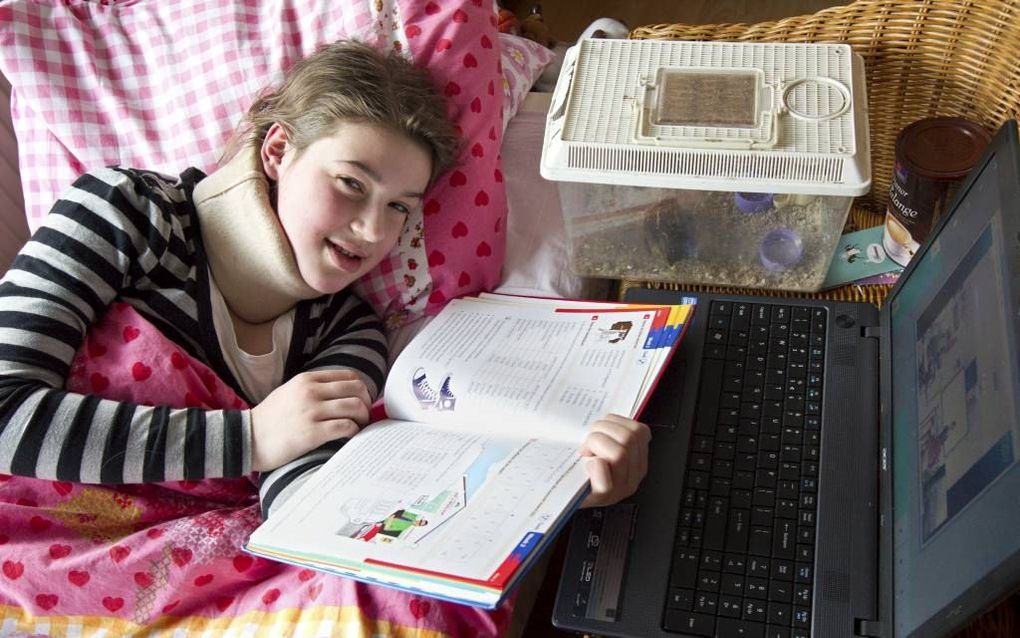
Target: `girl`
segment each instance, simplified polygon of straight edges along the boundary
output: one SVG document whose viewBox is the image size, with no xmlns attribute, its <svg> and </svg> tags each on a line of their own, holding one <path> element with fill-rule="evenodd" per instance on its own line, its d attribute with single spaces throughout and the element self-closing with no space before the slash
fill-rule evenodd
<svg viewBox="0 0 1020 638">
<path fill-rule="evenodd" d="M 18 256 L 0 285 L 0 473 L 77 482 L 111 484 L 232 477 L 282 468 L 262 480 L 263 511 L 267 512 L 277 494 L 331 452 L 316 448 L 354 434 L 368 422 L 368 409 L 382 385 L 387 347 L 380 321 L 347 287 L 386 256 L 395 245 L 408 212 L 419 205 L 430 181 L 452 164 L 458 141 L 441 99 L 425 73 L 396 55 L 384 56 L 366 46 L 345 41 L 325 48 L 294 66 L 280 88 L 255 100 L 217 171 L 207 177 L 194 168 L 172 178 L 141 170 L 107 168 L 79 177 Z M 114 300 L 127 303 L 254 406 L 251 410 L 208 410 L 132 404 L 62 390 L 71 361 L 88 329 Z M 628 419 L 612 417 L 597 422 L 581 452 L 588 456 L 593 489 L 586 505 L 611 503 L 632 493 L 645 471 L 648 428 Z"/>
<path fill-rule="evenodd" d="M 0 473 L 58 481 L 31 491 L 0 475 L 0 512 L 43 529 L 56 517 L 69 535 L 52 544 L 33 575 L 80 548 L 82 566 L 102 565 L 112 593 L 93 600 L 73 589 L 66 611 L 76 617 L 126 613 L 123 601 L 132 596 L 131 621 L 148 624 L 167 614 L 257 613 L 274 604 L 300 608 L 314 603 L 325 583 L 324 600 L 348 602 L 371 619 L 385 596 L 366 597 L 347 579 L 308 582 L 304 573 L 288 579 L 282 566 L 256 568 L 237 548 L 255 524 L 233 495 L 217 518 L 182 511 L 180 493 L 142 492 L 146 484 L 236 478 L 260 472 L 259 498 L 264 517 L 347 438 L 369 422 L 369 407 L 382 387 L 388 353 L 381 322 L 348 287 L 393 250 L 409 212 L 419 207 L 430 182 L 451 165 L 459 142 L 443 102 L 425 72 L 396 55 L 385 56 L 364 45 L 346 42 L 325 47 L 291 69 L 279 88 L 256 99 L 217 170 L 207 176 L 192 167 L 176 177 L 116 167 L 85 173 L 64 195 L 0 281 Z M 102 328 L 109 306 L 136 312 L 190 359 L 204 365 L 243 402 L 215 409 L 106 398 L 114 388 L 75 392 L 65 389 L 87 333 Z M 610 416 L 595 423 L 580 452 L 588 457 L 592 489 L 586 505 L 609 504 L 632 493 L 646 471 L 648 427 L 626 418 Z M 107 521 L 127 502 L 143 514 L 112 531 L 88 529 L 89 516 L 67 519 L 68 494 L 81 506 L 85 484 L 119 485 Z M 24 618 L 60 609 L 56 592 L 27 597 L 29 569 L 8 560 L 19 581 L 0 581 L 0 609 L 20 609 Z M 476 610 L 462 614 L 447 606 L 435 608 L 448 623 L 468 623 L 484 633 L 503 624 Z M 41 517 L 22 511 L 40 496 L 54 498 L 61 497 Z M 72 586 L 84 585 L 85 568 L 67 571 Z M 407 625 L 421 620 L 413 601 Z M 97 553 L 83 539 L 108 544 Z M 177 598 L 202 586 L 201 596 Z M 149 508 L 134 507 L 146 496 Z"/>
</svg>

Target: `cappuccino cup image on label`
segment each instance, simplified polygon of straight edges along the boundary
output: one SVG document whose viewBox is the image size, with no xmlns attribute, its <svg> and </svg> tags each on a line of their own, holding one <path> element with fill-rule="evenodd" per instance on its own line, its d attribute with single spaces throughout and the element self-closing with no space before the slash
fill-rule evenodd
<svg viewBox="0 0 1020 638">
<path fill-rule="evenodd" d="M 890 258 L 900 265 L 906 265 L 919 248 L 920 244 L 912 236 L 910 232 L 891 212 L 887 212 L 884 228 L 883 241 L 883 247 Z"/>
</svg>

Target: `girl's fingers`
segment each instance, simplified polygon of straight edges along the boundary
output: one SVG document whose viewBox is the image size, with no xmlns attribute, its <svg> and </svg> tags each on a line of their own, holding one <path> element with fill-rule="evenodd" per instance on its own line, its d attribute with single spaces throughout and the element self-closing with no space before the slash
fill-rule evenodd
<svg viewBox="0 0 1020 638">
<path fill-rule="evenodd" d="M 357 397 L 345 397 L 321 402 L 312 417 L 319 422 L 325 422 L 337 419 L 349 419 L 362 426 L 367 424 L 369 419 L 369 407 L 365 401 Z"/>
<path fill-rule="evenodd" d="M 587 459 L 592 492 L 584 505 L 605 504 L 616 502 L 634 493 L 647 471 L 648 459 L 648 444 L 651 438 L 649 428 L 642 423 L 616 415 L 610 415 L 594 423 L 581 448 L 581 454 L 593 458 Z"/>
<path fill-rule="evenodd" d="M 359 379 L 349 379 L 347 380 L 336 380 L 317 384 L 314 388 L 314 394 L 317 399 L 323 401 L 347 397 L 355 397 L 363 400 L 366 404 L 370 404 L 371 400 L 366 385 Z"/>
<path fill-rule="evenodd" d="M 353 380 L 360 379 L 355 371 L 347 369 L 325 369 L 323 370 L 315 370 L 302 373 L 310 380 L 319 383 L 328 383 L 336 381 Z"/>
<path fill-rule="evenodd" d="M 608 494 L 627 484 L 629 479 L 629 461 L 626 448 L 613 438 L 600 432 L 595 432 L 586 437 L 585 446 L 590 452 L 601 471 L 604 467 L 604 479 L 598 490 L 593 482 L 592 490 L 598 494 Z M 587 461 L 591 466 L 592 460 Z"/>
<path fill-rule="evenodd" d="M 597 457 L 590 457 L 585 460 L 586 468 L 589 477 L 591 492 L 582 504 L 582 506 L 595 506 L 608 503 L 606 496 L 612 489 L 613 483 L 611 471 L 608 464 L 604 460 Z"/>
<path fill-rule="evenodd" d="M 320 430 L 320 440 L 319 445 L 341 438 L 348 437 L 352 437 L 360 431 L 359 424 L 348 418 L 340 418 L 322 422 Z"/>
</svg>

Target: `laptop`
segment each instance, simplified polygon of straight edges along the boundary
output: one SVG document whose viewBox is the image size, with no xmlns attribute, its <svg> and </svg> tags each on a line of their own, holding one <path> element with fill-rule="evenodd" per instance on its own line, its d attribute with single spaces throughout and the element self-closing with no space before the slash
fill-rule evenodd
<svg viewBox="0 0 1020 638">
<path fill-rule="evenodd" d="M 578 511 L 571 526 L 552 621 L 558 627 L 602 636 L 895 637 L 949 635 L 1020 586 L 1020 170 L 1017 122 L 1004 124 L 938 224 L 879 310 L 870 304 L 629 289 L 627 302 L 673 303 L 688 295 L 698 297 L 694 320 L 642 418 L 653 426 L 648 475 L 635 496 L 611 507 Z"/>
</svg>

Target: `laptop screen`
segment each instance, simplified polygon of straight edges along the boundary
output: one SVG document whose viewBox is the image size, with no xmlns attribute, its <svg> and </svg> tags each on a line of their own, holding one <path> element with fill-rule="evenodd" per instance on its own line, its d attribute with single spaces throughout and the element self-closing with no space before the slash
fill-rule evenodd
<svg viewBox="0 0 1020 638">
<path fill-rule="evenodd" d="M 892 366 L 894 619 L 896 636 L 908 636 L 1020 548 L 1020 430 L 1017 320 L 1017 209 L 1020 204 L 1020 188 L 1010 154 L 987 161 L 951 216 L 898 289 L 890 304 Z M 1002 134 L 992 146 L 1002 146 Z"/>
</svg>

